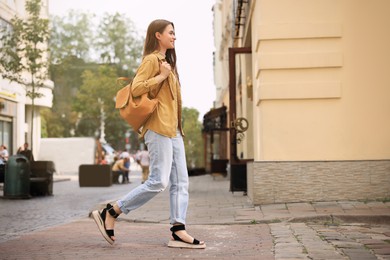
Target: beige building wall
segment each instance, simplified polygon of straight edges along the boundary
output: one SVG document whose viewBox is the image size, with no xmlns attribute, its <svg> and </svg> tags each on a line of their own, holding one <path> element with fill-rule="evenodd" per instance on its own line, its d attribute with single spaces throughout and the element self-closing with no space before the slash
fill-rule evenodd
<svg viewBox="0 0 390 260">
<path fill-rule="evenodd" d="M 241 92 L 237 92 L 237 116 L 247 117 L 251 125 L 242 143 L 237 146 L 238 153 L 255 160 L 247 165 L 247 175 L 248 195 L 254 204 L 307 201 L 377 199 L 390 198 L 390 88 L 390 32 L 387 28 L 390 23 L 390 0 L 251 0 L 243 4 L 250 4 L 239 40 L 232 41 L 223 37 L 216 47 L 222 57 L 228 53 L 227 47 L 252 47 L 251 58 L 241 56 L 237 59 L 236 72 L 242 79 L 235 84 L 241 87 Z M 234 9 L 240 1 L 216 1 L 223 6 L 220 17 L 225 17 L 213 25 L 225 29 L 234 19 Z M 229 101 L 224 92 L 220 92 L 216 99 Z M 221 78 L 228 75 L 224 70 L 214 76 Z M 222 66 L 228 66 L 227 61 L 221 59 Z"/>
<path fill-rule="evenodd" d="M 316 1 L 304 0 L 295 1 L 281 0 L 257 0 L 254 5 L 254 10 L 251 23 L 254 84 L 254 155 L 255 161 L 248 165 L 248 195 L 255 204 L 283 202 L 389 198 L 390 194 L 390 95 L 390 48 L 390 32 L 385 24 L 390 24 L 390 1 L 382 0 L 320 0 Z"/>
<path fill-rule="evenodd" d="M 252 18 L 252 37 L 254 85 L 256 127 L 259 131 L 255 135 L 255 160 L 289 160 L 357 160 L 390 159 L 390 85 L 390 49 L 390 31 L 386 29 L 386 24 L 390 24 L 390 1 L 384 0 L 369 1 L 365 0 L 319 0 L 315 1 L 307 0 L 292 1 L 286 0 L 257 0 Z"/>
</svg>

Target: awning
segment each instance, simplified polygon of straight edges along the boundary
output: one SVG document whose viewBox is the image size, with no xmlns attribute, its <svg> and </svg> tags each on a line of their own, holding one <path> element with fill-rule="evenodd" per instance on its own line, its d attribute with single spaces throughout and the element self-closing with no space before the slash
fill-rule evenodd
<svg viewBox="0 0 390 260">
<path fill-rule="evenodd" d="M 203 127 L 202 132 L 207 132 L 205 133 L 215 130 L 228 130 L 227 125 L 227 106 L 223 106 L 219 108 L 212 109 L 204 115 L 203 120 Z"/>
</svg>

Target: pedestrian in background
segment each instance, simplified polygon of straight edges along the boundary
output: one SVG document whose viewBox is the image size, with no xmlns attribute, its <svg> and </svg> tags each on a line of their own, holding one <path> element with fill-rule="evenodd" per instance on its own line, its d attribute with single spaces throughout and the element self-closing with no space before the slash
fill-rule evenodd
<svg viewBox="0 0 390 260">
<path fill-rule="evenodd" d="M 127 170 L 125 176 L 125 180 L 124 178 L 125 183 L 130 183 L 129 178 L 130 169 L 131 161 L 131 155 L 127 152 L 123 152 L 120 154 L 120 158 L 125 158 L 129 159 L 125 161 L 124 165 Z"/>
<path fill-rule="evenodd" d="M 29 145 L 26 141 L 23 146 L 18 149 L 17 154 L 20 154 L 24 156 L 31 162 L 35 161 L 34 160 L 33 154 L 31 150 L 27 148 L 29 147 Z"/>
<path fill-rule="evenodd" d="M 119 181 L 119 177 L 122 176 L 122 180 L 121 182 L 122 184 L 129 183 L 129 179 L 128 175 L 129 173 L 129 169 L 127 166 L 130 160 L 130 156 L 121 156 L 118 160 L 117 159 L 112 167 L 112 172 L 114 180 L 114 183 L 120 183 Z"/>
<path fill-rule="evenodd" d="M 6 146 L 5 145 L 1 145 L 0 148 L 0 160 L 2 163 L 3 164 L 7 163 L 9 156 L 9 154 Z"/>
<path fill-rule="evenodd" d="M 188 201 L 188 187 L 189 183 L 183 139 L 181 116 L 182 105 L 179 78 L 176 65 L 175 43 L 176 37 L 173 23 L 166 20 L 155 20 L 148 27 L 144 46 L 142 62 L 137 71 L 131 86 L 133 96 L 138 97 L 145 93 L 149 93 L 149 97 L 158 99 L 159 105 L 142 128 L 141 136 L 145 141 L 149 151 L 150 161 L 150 174 L 148 179 L 112 205 L 108 204 L 101 212 L 93 211 L 92 215 L 100 231 L 106 240 L 111 244 L 115 242 L 114 231 L 115 219 L 122 213 L 127 214 L 143 205 L 160 192 L 166 189 L 170 182 L 170 220 L 172 236 L 168 243 L 168 247 L 193 248 L 206 248 L 205 243 L 194 238 L 187 233 L 185 229 Z"/>
<path fill-rule="evenodd" d="M 149 175 L 149 166 L 150 162 L 149 153 L 146 146 L 144 147 L 146 148 L 136 154 L 137 162 L 141 166 L 142 172 L 142 184 L 148 179 Z"/>
</svg>

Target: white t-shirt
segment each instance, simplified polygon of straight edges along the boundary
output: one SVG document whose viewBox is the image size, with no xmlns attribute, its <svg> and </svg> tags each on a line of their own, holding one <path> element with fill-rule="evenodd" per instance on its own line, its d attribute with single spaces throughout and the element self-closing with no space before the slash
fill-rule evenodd
<svg viewBox="0 0 390 260">
<path fill-rule="evenodd" d="M 0 153 L 0 154 L 3 158 L 7 158 L 9 155 L 8 151 L 6 150 L 2 150 Z"/>
<path fill-rule="evenodd" d="M 137 159 L 141 162 L 139 163 L 143 166 L 149 166 L 150 162 L 149 154 L 147 150 L 142 150 L 144 151 L 140 151 L 137 155 Z"/>
</svg>

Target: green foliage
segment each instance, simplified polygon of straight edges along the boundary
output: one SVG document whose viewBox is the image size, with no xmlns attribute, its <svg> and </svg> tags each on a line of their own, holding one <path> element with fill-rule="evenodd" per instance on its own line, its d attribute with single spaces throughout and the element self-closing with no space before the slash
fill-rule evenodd
<svg viewBox="0 0 390 260">
<path fill-rule="evenodd" d="M 47 130 L 47 124 L 45 118 L 42 118 L 41 123 L 41 137 L 45 138 L 48 137 Z"/>
<path fill-rule="evenodd" d="M 45 129 L 45 135 L 42 134 L 42 137 L 67 137 L 66 132 L 69 132 L 67 127 L 66 129 L 66 127 L 65 120 L 61 120 L 61 117 L 57 117 L 57 114 L 53 113 L 52 113 L 51 109 L 47 108 L 45 108 L 40 110 L 40 112 L 42 123 L 44 122 L 45 123 L 44 127 L 42 124 L 42 128 L 41 130 L 43 133 L 43 126 Z"/>
<path fill-rule="evenodd" d="M 40 17 L 41 5 L 41 0 L 28 0 L 25 5 L 27 16 L 26 21 L 16 16 L 11 20 L 12 28 L 4 28 L 1 33 L 0 60 L 0 72 L 3 77 L 17 83 L 21 84 L 26 87 L 26 95 L 32 99 L 32 119 L 34 116 L 34 101 L 36 97 L 41 97 L 41 93 L 37 92 L 38 88 L 44 85 L 44 81 L 48 78 L 47 72 L 48 64 L 48 47 L 47 43 L 49 38 L 49 20 Z M 31 143 L 33 139 L 33 119 L 31 125 Z"/>
<path fill-rule="evenodd" d="M 61 64 L 52 64 L 50 67 L 50 74 L 55 83 L 55 87 L 53 91 L 53 107 L 49 110 L 41 112 L 42 117 L 46 119 L 47 123 L 47 132 L 49 137 L 69 137 L 74 135 L 79 118 L 79 114 L 72 109 L 72 101 L 79 88 L 83 84 L 82 74 L 86 69 L 94 71 L 98 69 L 98 65 L 85 63 L 83 59 L 78 58 L 75 56 L 68 56 L 63 59 Z"/>
<path fill-rule="evenodd" d="M 119 113 L 115 108 L 114 96 L 121 87 L 115 84 L 115 80 L 118 76 L 114 67 L 106 65 L 100 65 L 96 71 L 86 70 L 82 75 L 83 82 L 73 101 L 73 111 L 77 112 L 80 116 L 76 131 L 76 136 L 94 136 L 95 132 L 100 127 L 101 112 L 101 108 L 103 108 L 104 112 L 106 140 L 110 143 L 115 144 L 120 140 L 124 140 L 125 133 L 129 128 L 125 122 L 120 118 Z"/>
<path fill-rule="evenodd" d="M 188 108 L 184 107 L 182 111 L 183 123 L 183 128 L 185 135 L 184 141 L 186 154 L 187 164 L 187 168 L 195 168 L 204 167 L 204 160 L 203 153 L 204 145 L 203 147 L 202 128 L 202 123 L 198 120 L 199 116 L 199 112 L 193 108 Z"/>
<path fill-rule="evenodd" d="M 105 14 L 100 22 L 98 32 L 96 43 L 100 53 L 101 62 L 108 64 L 116 64 L 119 74 L 128 75 L 130 70 L 130 72 L 135 70 L 140 62 L 142 47 L 142 42 L 139 40 L 134 28 L 133 22 L 123 14 L 115 13 L 115 15 Z"/>
<path fill-rule="evenodd" d="M 93 15 L 86 13 L 82 13 L 78 11 L 71 10 L 66 17 L 52 16 L 51 19 L 51 36 L 50 40 L 51 54 L 51 60 L 52 64 L 56 64 L 61 63 L 68 58 L 73 56 L 79 59 L 86 61 L 90 60 L 90 54 L 91 44 L 93 41 L 92 21 Z"/>
<path fill-rule="evenodd" d="M 26 2 L 26 11 L 28 15 L 27 20 L 22 20 L 16 16 L 11 20 L 12 28 L 2 32 L 1 40 L 2 44 L 0 48 L 0 68 L 3 77 L 26 86 L 31 86 L 33 90 L 27 89 L 27 95 L 33 98 L 38 97 L 35 87 L 43 86 L 44 82 L 47 78 L 47 70 L 48 64 L 46 55 L 48 51 L 47 44 L 49 37 L 49 32 L 48 19 L 40 18 L 41 0 L 31 0 Z M 24 73 L 28 73 L 30 77 L 26 79 Z"/>
<path fill-rule="evenodd" d="M 116 78 L 120 76 L 132 77 L 134 69 L 139 65 L 142 49 L 142 42 L 137 36 L 133 24 L 129 18 L 121 14 L 106 14 L 97 22 L 98 26 L 93 23 L 92 15 L 72 10 L 66 17 L 52 17 L 52 31 L 50 44 L 51 48 L 51 58 L 50 75 L 55 84 L 53 104 L 53 109 L 42 111 L 42 116 L 46 119 L 48 136 L 53 137 L 84 136 L 94 136 L 99 129 L 101 116 L 98 101 L 99 97 L 104 104 L 105 120 L 105 139 L 117 149 L 124 149 L 124 136 L 129 127 L 119 116 L 118 112 L 114 107 L 113 99 L 119 87 L 115 83 Z M 137 135 L 133 134 L 131 138 L 133 148 L 135 149 L 139 146 Z"/>
</svg>

